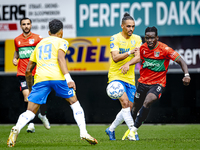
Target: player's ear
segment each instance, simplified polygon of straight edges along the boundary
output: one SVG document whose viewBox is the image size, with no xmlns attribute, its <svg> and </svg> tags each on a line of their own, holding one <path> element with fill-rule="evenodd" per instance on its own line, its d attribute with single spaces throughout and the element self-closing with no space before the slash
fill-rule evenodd
<svg viewBox="0 0 200 150">
<path fill-rule="evenodd" d="M 124 27 L 124 25 L 122 23 L 121 26 L 122 30 Z"/>
<path fill-rule="evenodd" d="M 159 38 L 157 35 L 157 40 L 158 42 Z"/>
<path fill-rule="evenodd" d="M 51 33 L 52 32 L 48 31 L 48 34 L 51 35 Z"/>
</svg>

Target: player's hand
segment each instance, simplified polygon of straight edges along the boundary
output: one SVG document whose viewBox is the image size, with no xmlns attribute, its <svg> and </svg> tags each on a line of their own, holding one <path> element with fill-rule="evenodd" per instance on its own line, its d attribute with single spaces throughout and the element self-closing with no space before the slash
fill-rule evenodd
<svg viewBox="0 0 200 150">
<path fill-rule="evenodd" d="M 139 47 L 135 47 L 134 49 L 129 52 L 132 54 L 133 54 L 137 52 L 137 50 L 138 52 L 140 48 Z"/>
<path fill-rule="evenodd" d="M 126 74 L 129 69 L 129 64 L 125 64 L 121 67 L 120 68 L 119 70 L 121 70 L 121 73 Z"/>
<path fill-rule="evenodd" d="M 190 80 L 191 80 L 190 76 L 185 76 L 182 80 L 184 85 L 187 86 L 190 84 Z"/>
<path fill-rule="evenodd" d="M 13 59 L 13 63 L 16 67 L 18 63 L 18 62 L 16 58 Z"/>
<path fill-rule="evenodd" d="M 67 83 L 69 88 L 74 88 L 72 89 L 76 90 L 76 87 L 75 82 L 72 81 Z"/>
</svg>

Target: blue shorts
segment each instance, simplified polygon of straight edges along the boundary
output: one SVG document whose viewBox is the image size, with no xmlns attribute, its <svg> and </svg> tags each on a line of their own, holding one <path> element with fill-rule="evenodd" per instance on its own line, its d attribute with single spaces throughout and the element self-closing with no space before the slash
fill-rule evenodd
<svg viewBox="0 0 200 150">
<path fill-rule="evenodd" d="M 136 91 L 136 87 L 135 86 L 128 83 L 124 82 L 120 80 L 114 80 L 110 82 L 110 83 L 114 81 L 117 81 L 121 83 L 124 87 L 126 93 L 128 97 L 129 101 L 134 102 L 134 96 Z M 115 100 L 117 99 L 112 99 Z"/>
<path fill-rule="evenodd" d="M 32 86 L 32 90 L 28 97 L 28 101 L 38 104 L 45 104 L 48 96 L 52 89 L 54 89 L 56 93 L 56 97 L 57 96 L 64 98 L 68 98 L 73 97 L 75 93 L 73 89 L 74 88 L 69 88 L 65 80 L 52 80 L 48 81 L 45 81 L 37 83 L 36 84 Z"/>
</svg>

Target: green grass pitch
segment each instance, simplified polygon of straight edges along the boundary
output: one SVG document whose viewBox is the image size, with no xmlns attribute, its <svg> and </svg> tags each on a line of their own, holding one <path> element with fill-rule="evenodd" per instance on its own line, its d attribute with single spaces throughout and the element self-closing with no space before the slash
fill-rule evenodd
<svg viewBox="0 0 200 150">
<path fill-rule="evenodd" d="M 11 148 L 17 150 L 23 150 L 27 149 L 32 150 L 78 150 L 196 150 L 200 149 L 200 125 L 146 125 L 142 125 L 138 131 L 140 141 L 122 141 L 121 139 L 124 133 L 127 129 L 126 125 L 119 126 L 116 130 L 116 141 L 110 141 L 108 137 L 105 132 L 105 130 L 109 125 L 88 125 L 87 127 L 88 133 L 97 139 L 99 143 L 96 145 L 91 145 L 84 140 L 80 140 L 78 127 L 75 125 L 51 125 L 51 129 L 47 130 L 41 125 L 35 125 L 36 131 L 35 133 L 27 133 L 26 130 L 27 126 L 22 129 L 18 137 L 15 147 Z M 6 143 L 12 126 L 10 125 L 0 125 L 0 149 L 9 150 Z"/>
</svg>

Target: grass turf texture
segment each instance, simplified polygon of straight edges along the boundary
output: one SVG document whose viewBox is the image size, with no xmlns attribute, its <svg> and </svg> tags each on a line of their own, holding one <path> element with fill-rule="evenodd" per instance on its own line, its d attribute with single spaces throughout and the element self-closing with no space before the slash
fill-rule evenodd
<svg viewBox="0 0 200 150">
<path fill-rule="evenodd" d="M 88 125 L 87 128 L 88 132 L 97 139 L 99 143 L 96 145 L 91 145 L 84 140 L 80 140 L 78 127 L 75 125 L 51 125 L 51 129 L 47 130 L 41 125 L 35 125 L 36 131 L 35 133 L 27 133 L 26 130 L 27 126 L 22 129 L 17 139 L 16 146 L 10 149 L 21 150 L 27 149 L 38 150 L 60 150 L 64 149 L 77 150 L 88 150 L 92 149 L 97 150 L 132 150 L 130 149 L 139 150 L 145 150 L 143 149 L 154 150 L 158 149 L 167 150 L 195 150 L 200 149 L 200 125 L 142 125 L 138 132 L 140 140 L 138 141 L 122 141 L 121 139 L 123 135 L 127 129 L 127 126 L 123 125 L 119 126 L 116 130 L 116 141 L 110 141 L 108 136 L 106 135 L 105 130 L 109 125 Z M 6 144 L 12 125 L 0 125 L 0 149 L 9 149 Z"/>
</svg>

